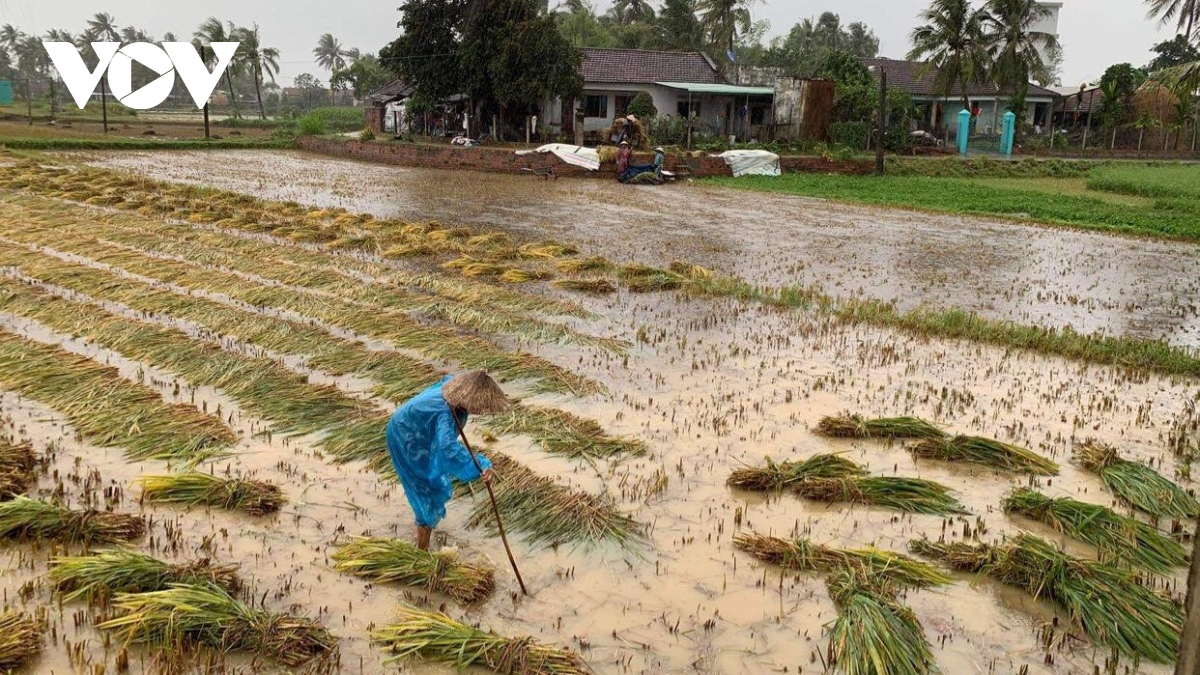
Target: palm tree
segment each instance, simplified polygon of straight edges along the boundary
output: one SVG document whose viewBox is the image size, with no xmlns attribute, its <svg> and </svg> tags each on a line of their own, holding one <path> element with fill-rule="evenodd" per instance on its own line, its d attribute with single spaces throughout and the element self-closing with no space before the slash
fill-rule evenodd
<svg viewBox="0 0 1200 675">
<path fill-rule="evenodd" d="M 120 36 L 115 19 L 111 14 L 103 12 L 95 14 L 87 23 L 89 32 L 104 41 L 115 42 L 120 41 Z"/>
<path fill-rule="evenodd" d="M 69 31 L 58 29 L 49 29 L 45 35 L 45 40 L 52 42 L 67 42 L 73 44 L 75 43 L 76 39 Z"/>
<path fill-rule="evenodd" d="M 614 0 L 612 11 L 619 24 L 628 25 L 637 22 L 649 23 L 655 18 L 655 12 L 647 0 Z"/>
<path fill-rule="evenodd" d="M 924 60 L 938 71 L 933 85 L 945 98 L 949 98 L 957 84 L 965 109 L 970 109 L 969 86 L 982 80 L 987 68 L 987 53 L 984 41 L 982 12 L 971 5 L 970 0 L 933 0 L 932 4 L 917 17 L 924 23 L 913 30 L 910 36 L 913 47 L 906 57 L 910 60 Z"/>
<path fill-rule="evenodd" d="M 1056 54 L 1062 50 L 1055 35 L 1034 30 L 1034 26 L 1051 15 L 1051 11 L 1036 0 L 988 0 L 985 6 L 984 23 L 985 39 L 990 46 L 989 55 L 992 66 L 992 78 L 1002 89 L 1014 92 L 1012 106 L 1019 115 L 1024 109 L 1030 79 L 1046 82 L 1050 79 L 1049 65 L 1043 61 L 1042 53 Z"/>
<path fill-rule="evenodd" d="M 347 57 L 351 56 L 350 50 L 345 49 L 330 32 L 319 36 L 318 44 L 313 50 L 317 65 L 331 72 L 330 84 L 331 104 L 335 98 L 335 89 L 333 75 L 347 67 Z"/>
<path fill-rule="evenodd" d="M 273 82 L 280 69 L 278 60 L 280 55 L 278 48 L 262 46 L 259 27 L 256 23 L 252 28 L 241 27 L 235 30 L 233 35 L 234 40 L 241 43 L 239 51 L 243 68 L 250 74 L 255 86 L 255 90 L 261 119 L 266 119 L 265 110 L 261 90 L 264 74 Z"/>
<path fill-rule="evenodd" d="M 752 24 L 750 5 L 758 0 L 700 0 L 697 5 L 702 25 L 708 36 L 710 45 L 723 48 L 733 53 L 738 33 L 750 31 Z"/>
<path fill-rule="evenodd" d="M 208 17 L 194 33 L 195 40 L 205 46 L 215 42 L 224 42 L 237 41 L 234 35 L 238 30 L 231 21 L 223 23 L 215 17 Z M 233 72 L 239 68 L 239 60 L 236 54 L 234 60 L 225 71 L 225 75 L 233 110 L 234 118 L 240 117 L 237 102 L 237 98 L 232 79 Z M 204 53 L 211 53 L 212 50 L 203 50 Z M 243 47 L 238 47 L 240 52 Z M 210 65 L 214 62 L 209 60 Z"/>
<path fill-rule="evenodd" d="M 1145 0 L 1147 5 L 1149 5 L 1148 18 L 1159 18 L 1161 25 L 1166 25 L 1174 20 L 1180 34 L 1190 41 L 1193 31 L 1200 20 L 1200 0 Z"/>
<path fill-rule="evenodd" d="M 153 37 L 143 29 L 136 28 L 132 26 L 126 26 L 120 30 L 122 41 L 126 43 L 143 42 L 154 42 Z"/>
<path fill-rule="evenodd" d="M 11 24 L 5 23 L 0 29 L 0 43 L 4 44 L 11 51 L 15 51 L 18 45 L 24 36 L 24 33 Z"/>
</svg>

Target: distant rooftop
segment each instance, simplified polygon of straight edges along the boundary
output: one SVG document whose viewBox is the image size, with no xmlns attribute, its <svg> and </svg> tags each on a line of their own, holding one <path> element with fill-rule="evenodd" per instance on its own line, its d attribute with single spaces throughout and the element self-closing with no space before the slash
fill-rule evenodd
<svg viewBox="0 0 1200 675">
<path fill-rule="evenodd" d="M 657 82 L 672 82 L 702 84 L 726 84 L 713 62 L 704 54 L 697 52 L 669 52 L 626 49 L 609 49 L 587 48 L 583 51 L 582 75 L 586 83 L 628 83 L 651 84 Z"/>
<path fill-rule="evenodd" d="M 935 90 L 934 83 L 938 73 L 938 68 L 928 67 L 926 63 L 883 58 L 863 59 L 867 67 L 875 67 L 888 74 L 888 86 L 904 90 L 915 96 L 926 97 L 941 97 L 944 93 Z M 1013 95 L 1013 91 L 1002 91 L 995 84 L 984 83 L 968 85 L 967 97 L 992 97 Z M 1058 93 L 1031 83 L 1026 96 L 1036 98 L 1057 98 Z M 956 84 L 951 89 L 950 98 L 962 98 L 962 89 Z"/>
</svg>

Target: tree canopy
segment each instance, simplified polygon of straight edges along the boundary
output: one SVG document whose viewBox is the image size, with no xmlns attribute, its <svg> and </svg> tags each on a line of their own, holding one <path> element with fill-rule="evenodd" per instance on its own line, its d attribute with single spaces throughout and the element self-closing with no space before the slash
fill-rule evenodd
<svg viewBox="0 0 1200 675">
<path fill-rule="evenodd" d="M 437 100 L 456 94 L 466 94 L 477 104 L 477 112 L 516 116 L 547 95 L 571 100 L 581 91 L 583 83 L 579 71 L 582 55 L 559 30 L 554 16 L 544 11 L 541 0 L 406 0 L 400 8 L 402 35 L 382 50 L 379 55 L 385 65 L 416 88 L 416 94 L 424 99 Z"/>
</svg>

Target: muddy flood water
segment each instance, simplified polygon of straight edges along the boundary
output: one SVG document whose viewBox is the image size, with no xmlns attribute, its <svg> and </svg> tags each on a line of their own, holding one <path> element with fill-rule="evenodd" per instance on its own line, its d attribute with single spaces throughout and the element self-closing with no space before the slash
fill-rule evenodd
<svg viewBox="0 0 1200 675">
<path fill-rule="evenodd" d="M 131 153 L 105 158 L 102 163 L 162 178 L 247 191 L 268 198 L 339 206 L 355 211 L 419 221 L 434 220 L 574 240 L 617 259 L 661 263 L 680 258 L 767 285 L 816 284 L 837 297 L 863 296 L 896 302 L 904 310 L 922 305 L 973 310 L 985 316 L 1051 327 L 1069 326 L 1081 332 L 1166 340 L 1175 345 L 1200 347 L 1200 255 L 1195 244 L 1157 242 L 988 219 L 844 205 L 817 200 L 738 191 L 695 184 L 632 188 L 605 180 L 541 180 L 530 176 L 443 171 L 367 164 L 300 153 L 257 152 Z"/>
<path fill-rule="evenodd" d="M 998 508 L 1007 491 L 1022 485 L 1120 509 L 1098 479 L 1070 462 L 1072 447 L 1089 437 L 1104 440 L 1171 477 L 1180 469 L 1167 441 L 1173 430 L 1193 425 L 1200 381 L 1130 372 L 964 342 L 932 340 L 866 326 L 841 326 L 814 312 L 779 312 L 734 301 L 620 293 L 605 298 L 568 295 L 597 315 L 571 324 L 588 333 L 628 341 L 628 356 L 574 346 L 526 344 L 521 347 L 607 386 L 611 393 L 580 398 L 548 394 L 523 396 L 523 402 L 557 407 L 600 422 L 609 433 L 644 440 L 647 456 L 590 463 L 547 456 L 521 437 L 506 437 L 482 448 L 502 451 L 543 474 L 594 493 L 606 492 L 649 530 L 646 541 L 623 550 L 614 545 L 540 548 L 513 537 L 514 551 L 531 595 L 521 599 L 499 540 L 466 526 L 470 498 L 456 498 L 439 530 L 468 559 L 487 558 L 497 571 L 497 594 L 469 611 L 417 590 L 368 582 L 331 570 L 329 552 L 351 535 L 414 536 L 402 489 L 358 464 L 335 466 L 318 454 L 311 438 L 266 438 L 263 425 L 217 391 L 175 386 L 179 378 L 2 314 L 2 328 L 111 364 L 160 391 L 165 400 L 218 409 L 243 438 L 230 457 L 203 467 L 280 484 L 289 501 L 278 516 L 253 518 L 227 512 L 143 506 L 156 523 L 139 549 L 170 559 L 207 556 L 240 566 L 268 609 L 300 611 L 319 618 L 340 640 L 339 674 L 451 673 L 450 667 L 413 660 L 391 665 L 366 635 L 393 618 L 400 603 L 428 603 L 467 623 L 577 649 L 597 674 L 825 673 L 826 627 L 838 616 L 821 574 L 784 573 L 733 548 L 736 533 L 809 537 L 816 543 L 901 550 L 914 538 L 985 541 L 1030 530 L 1085 556 L 1095 552 L 1037 523 L 1007 516 Z M 764 283 L 819 283 L 831 292 L 975 309 L 992 316 L 1193 343 L 1198 262 L 1191 247 L 975 220 L 879 211 L 690 186 L 627 190 L 604 182 L 430 172 L 335 161 L 295 153 L 126 154 L 96 162 L 170 180 L 208 184 L 257 196 L 574 241 L 587 253 L 659 263 L 680 257 Z M 1056 608 L 989 580 L 958 574 L 948 588 L 908 592 L 903 599 L 922 623 L 942 673 L 1058 674 L 1103 672 L 1111 651 L 1070 637 L 1066 618 L 1045 646 Z M 732 470 L 773 460 L 798 460 L 820 452 L 842 452 L 875 474 L 921 477 L 949 485 L 971 514 L 949 518 L 735 491 L 725 485 Z M 917 460 L 898 443 L 825 439 L 809 431 L 821 417 L 848 410 L 869 417 L 915 414 L 950 429 L 1022 444 L 1062 464 L 1061 476 L 1037 480 L 966 465 Z M 128 462 L 118 450 L 89 447 L 53 412 L 14 395 L 0 395 L 6 434 L 53 453 L 52 472 L 38 486 L 43 495 L 55 489 L 55 470 L 72 505 L 110 485 L 122 487 L 121 510 L 137 509 L 135 477 L 168 469 L 160 462 Z M 6 545 L 0 549 L 5 605 L 47 608 L 56 637 L 29 673 L 113 673 L 119 646 L 92 628 L 90 611 L 57 602 L 44 582 L 46 546 Z M 195 672 L 292 672 L 236 657 L 219 668 L 196 664 Z M 1113 671 L 1168 675 L 1171 667 L 1122 659 Z M 130 672 L 160 672 L 148 652 L 132 649 Z M 1183 593 L 1183 569 L 1164 578 L 1168 591 Z"/>
</svg>

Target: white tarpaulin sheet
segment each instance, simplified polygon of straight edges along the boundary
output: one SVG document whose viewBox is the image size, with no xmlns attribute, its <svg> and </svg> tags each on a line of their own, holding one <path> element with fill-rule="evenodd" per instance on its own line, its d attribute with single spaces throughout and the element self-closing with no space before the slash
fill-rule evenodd
<svg viewBox="0 0 1200 675">
<path fill-rule="evenodd" d="M 516 155 L 525 155 L 533 153 L 552 153 L 568 164 L 581 167 L 591 171 L 597 171 L 600 167 L 600 156 L 598 150 L 590 148 L 565 144 L 548 144 L 533 150 L 517 151 Z"/>
<path fill-rule="evenodd" d="M 750 175 L 777 176 L 781 175 L 780 156 L 764 150 L 729 150 L 717 156 L 724 159 L 731 168 L 734 177 Z"/>
</svg>

